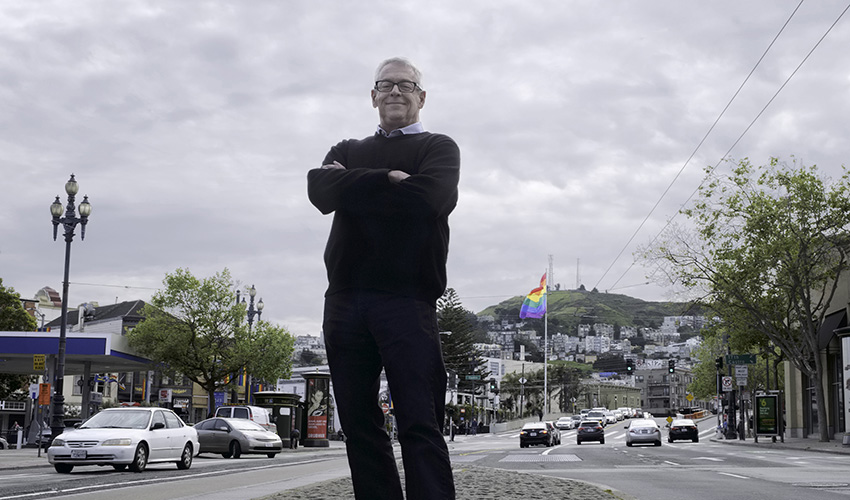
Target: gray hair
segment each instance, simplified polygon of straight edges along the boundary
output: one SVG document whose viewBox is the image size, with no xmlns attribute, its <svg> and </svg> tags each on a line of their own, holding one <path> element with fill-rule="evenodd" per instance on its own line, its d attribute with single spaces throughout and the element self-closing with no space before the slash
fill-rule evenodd
<svg viewBox="0 0 850 500">
<path fill-rule="evenodd" d="M 380 77 L 381 72 L 386 66 L 395 64 L 405 66 L 411 70 L 418 85 L 422 88 L 422 73 L 412 62 L 405 58 L 401 57 L 392 57 L 381 62 L 376 69 L 374 78 L 376 82 Z"/>
</svg>

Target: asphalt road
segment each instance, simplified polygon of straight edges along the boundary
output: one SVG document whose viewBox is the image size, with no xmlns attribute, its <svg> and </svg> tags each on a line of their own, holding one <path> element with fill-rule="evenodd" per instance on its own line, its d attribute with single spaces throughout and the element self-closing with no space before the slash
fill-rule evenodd
<svg viewBox="0 0 850 500">
<path fill-rule="evenodd" d="M 584 443 L 578 447 L 575 442 L 575 431 L 562 431 L 562 444 L 551 448 L 535 447 L 520 449 L 518 432 L 468 441 L 454 448 L 454 463 L 462 461 L 479 466 L 521 471 L 555 477 L 581 480 L 622 492 L 639 499 L 656 500 L 680 500 L 693 498 L 795 500 L 847 499 L 850 495 L 850 455 L 839 455 L 797 450 L 760 450 L 712 442 L 713 428 L 709 423 L 703 424 L 700 443 L 680 441 L 670 444 L 664 439 L 661 446 L 639 445 L 625 446 L 625 425 L 628 420 L 606 428 L 606 444 Z M 656 419 L 662 427 L 666 422 Z"/>
<path fill-rule="evenodd" d="M 449 447 L 454 467 L 472 466 L 581 480 L 640 499 L 655 500 L 680 500 L 693 498 L 795 500 L 849 499 L 850 490 L 850 454 L 842 455 L 803 450 L 778 449 L 770 450 L 712 442 L 711 423 L 704 423 L 700 443 L 663 441 L 662 446 L 625 446 L 625 421 L 606 428 L 606 444 L 588 443 L 576 446 L 575 431 L 564 431 L 561 446 L 520 448 L 518 431 L 495 435 L 459 436 Z M 306 453 L 283 453 L 272 459 L 261 456 L 246 456 L 237 460 L 208 455 L 196 457 L 191 470 L 181 472 L 172 464 L 154 464 L 141 474 L 114 471 L 111 467 L 79 467 L 71 474 L 58 474 L 47 464 L 0 471 L 0 500 L 53 498 L 94 500 L 119 498 L 123 500 L 192 499 L 216 500 L 257 498 L 305 485 L 347 476 L 348 468 L 343 449 L 339 447 Z"/>
</svg>

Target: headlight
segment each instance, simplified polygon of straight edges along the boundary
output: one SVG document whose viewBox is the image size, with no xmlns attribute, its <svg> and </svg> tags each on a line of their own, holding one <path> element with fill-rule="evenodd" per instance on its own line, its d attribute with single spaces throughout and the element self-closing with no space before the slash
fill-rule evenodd
<svg viewBox="0 0 850 500">
<path fill-rule="evenodd" d="M 59 447 L 60 446 L 64 446 L 65 444 L 64 440 L 57 438 L 55 439 L 54 439 L 51 445 L 51 446 L 55 446 Z"/>
<path fill-rule="evenodd" d="M 116 439 L 109 439 L 102 442 L 101 446 L 129 446 L 132 444 L 132 440 L 129 438 L 120 438 Z"/>
</svg>

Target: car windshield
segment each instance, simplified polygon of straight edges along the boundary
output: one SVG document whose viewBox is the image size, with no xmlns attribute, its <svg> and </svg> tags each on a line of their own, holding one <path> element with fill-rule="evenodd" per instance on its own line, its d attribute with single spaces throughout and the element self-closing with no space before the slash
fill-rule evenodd
<svg viewBox="0 0 850 500">
<path fill-rule="evenodd" d="M 644 420 L 646 421 L 633 421 L 630 426 L 633 427 L 657 427 L 656 423 L 654 421 L 648 420 Z"/>
<path fill-rule="evenodd" d="M 80 426 L 80 428 L 116 428 L 143 429 L 147 428 L 150 418 L 151 412 L 146 410 L 128 410 L 116 410 L 104 411 L 97 414 Z"/>
<path fill-rule="evenodd" d="M 693 421 L 685 419 L 680 419 L 682 420 L 674 420 L 671 425 L 674 426 L 693 426 L 695 425 Z"/>
<path fill-rule="evenodd" d="M 592 411 L 587 414 L 588 417 L 604 417 L 604 414 L 600 411 Z"/>
<path fill-rule="evenodd" d="M 233 428 L 244 431 L 266 431 L 263 427 L 250 420 L 238 419 L 235 419 L 227 421 Z"/>
<path fill-rule="evenodd" d="M 545 424 L 542 424 L 536 423 L 534 424 L 528 424 L 524 425 L 523 430 L 539 430 L 546 429 L 546 428 Z"/>
</svg>

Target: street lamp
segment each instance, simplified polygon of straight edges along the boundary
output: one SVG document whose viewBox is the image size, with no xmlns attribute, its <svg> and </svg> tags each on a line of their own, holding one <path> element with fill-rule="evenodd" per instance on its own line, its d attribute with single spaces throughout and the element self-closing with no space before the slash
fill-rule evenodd
<svg viewBox="0 0 850 500">
<path fill-rule="evenodd" d="M 66 341 L 69 276 L 71 243 L 73 239 L 75 227 L 79 224 L 81 228 L 81 240 L 84 240 L 86 224 L 92 209 L 86 195 L 79 206 L 75 207 L 75 196 L 80 190 L 73 173 L 65 185 L 68 200 L 63 216 L 63 208 L 58 195 L 49 208 L 52 215 L 54 242 L 57 237 L 58 226 L 62 224 L 64 228 L 65 250 L 64 275 L 61 312 L 61 322 L 58 352 L 58 359 L 52 405 L 51 432 L 53 439 L 64 431 L 64 382 Z M 79 208 L 79 217 L 76 216 L 75 208 Z"/>
<path fill-rule="evenodd" d="M 257 320 L 260 320 L 264 304 L 261 297 L 256 305 L 256 310 L 254 303 L 254 298 L 257 292 L 253 283 L 250 289 L 248 289 L 249 301 L 247 312 L 247 319 L 249 327 L 249 337 L 255 314 L 257 316 Z M 250 380 L 250 376 L 246 371 L 245 378 L 245 405 L 250 404 L 250 389 L 251 385 Z M 237 300 L 238 302 L 240 293 L 237 289 Z M 244 296 L 241 301 L 245 303 Z"/>
</svg>

